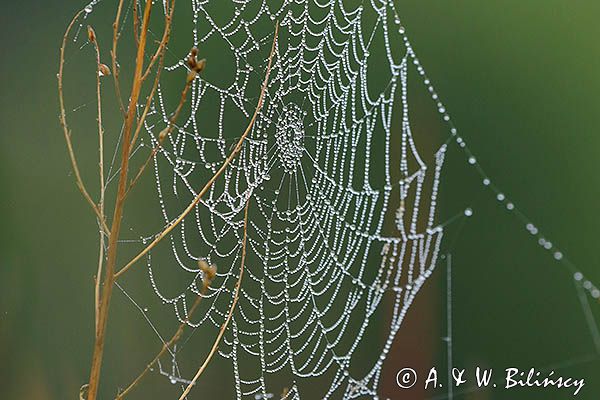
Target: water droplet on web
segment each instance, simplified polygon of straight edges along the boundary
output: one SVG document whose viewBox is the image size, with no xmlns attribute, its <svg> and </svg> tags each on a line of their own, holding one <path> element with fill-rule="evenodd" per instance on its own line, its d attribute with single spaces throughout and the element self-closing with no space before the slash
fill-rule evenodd
<svg viewBox="0 0 600 400">
<path fill-rule="evenodd" d="M 464 211 L 464 215 L 468 217 L 472 216 L 473 214 L 473 210 L 470 208 L 466 208 Z"/>
<path fill-rule="evenodd" d="M 535 234 L 537 233 L 537 229 L 533 224 L 529 223 L 526 226 L 526 228 L 530 233 Z"/>
<path fill-rule="evenodd" d="M 85 13 L 89 14 L 90 13 L 93 11 L 93 6 L 91 5 L 87 5 L 84 9 Z"/>
</svg>

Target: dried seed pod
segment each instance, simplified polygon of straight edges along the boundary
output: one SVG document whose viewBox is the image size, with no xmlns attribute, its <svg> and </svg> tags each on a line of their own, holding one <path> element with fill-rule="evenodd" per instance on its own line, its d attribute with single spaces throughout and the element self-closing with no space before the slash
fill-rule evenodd
<svg viewBox="0 0 600 400">
<path fill-rule="evenodd" d="M 192 82 L 195 78 L 197 74 L 197 72 L 193 69 L 188 73 L 187 78 L 187 83 L 188 83 Z"/>
<path fill-rule="evenodd" d="M 99 70 L 100 76 L 107 76 L 111 75 L 111 73 L 110 69 L 107 65 L 103 64 L 99 64 Z"/>
<path fill-rule="evenodd" d="M 169 127 L 165 127 L 159 134 L 158 137 L 159 143 L 162 143 L 168 135 L 170 130 Z"/>
<path fill-rule="evenodd" d="M 196 66 L 196 61 L 195 57 L 191 56 L 187 59 L 187 64 L 190 69 L 194 70 Z"/>
<path fill-rule="evenodd" d="M 203 71 L 206 65 L 206 59 L 201 59 L 200 61 L 196 62 L 195 69 L 194 67 L 195 72 L 199 73 Z"/>
<path fill-rule="evenodd" d="M 217 272 L 217 269 L 215 265 L 210 265 L 204 260 L 199 260 L 198 263 L 199 268 L 203 274 L 203 280 L 204 284 L 208 286 L 212 281 L 215 277 Z"/>
<path fill-rule="evenodd" d="M 95 43 L 96 39 L 96 35 L 94 30 L 89 24 L 87 28 L 88 38 L 91 43 Z"/>
<path fill-rule="evenodd" d="M 196 57 L 198 53 L 198 49 L 196 47 L 192 47 L 190 51 L 191 56 L 195 58 Z"/>
</svg>

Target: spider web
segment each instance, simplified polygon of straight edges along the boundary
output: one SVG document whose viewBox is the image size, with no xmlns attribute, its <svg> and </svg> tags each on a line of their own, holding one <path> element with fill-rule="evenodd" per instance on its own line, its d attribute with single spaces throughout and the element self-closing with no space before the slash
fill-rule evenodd
<svg viewBox="0 0 600 400">
<path fill-rule="evenodd" d="M 220 85 L 200 78 L 193 84 L 189 117 L 170 138 L 155 161 L 155 172 L 166 224 L 178 215 L 169 211 L 170 204 L 196 195 L 198 169 L 204 169 L 213 175 L 229 154 L 227 134 L 241 132 L 244 126 L 230 121 L 250 118 L 262 76 L 272 40 L 273 20 L 281 21 L 265 105 L 239 157 L 197 208 L 194 216 L 187 217 L 171 240 L 172 250 L 180 268 L 188 273 L 189 285 L 174 296 L 164 294 L 152 263 L 148 266 L 155 291 L 164 302 L 173 305 L 181 321 L 185 320 L 191 299 L 200 294 L 197 261 L 204 258 L 218 266 L 221 273 L 204 300 L 206 311 L 191 317 L 192 328 L 208 323 L 220 328 L 231 302 L 239 272 L 244 205 L 250 199 L 251 215 L 248 231 L 247 275 L 241 285 L 241 296 L 220 354 L 233 362 L 237 397 L 263 395 L 277 391 L 268 384 L 280 374 L 289 381 L 287 398 L 300 398 L 302 378 L 321 377 L 322 398 L 376 396 L 381 368 L 409 305 L 436 264 L 444 229 L 435 223 L 437 190 L 446 146 L 439 148 L 430 172 L 415 147 L 408 120 L 407 73 L 414 56 L 408 48 L 393 51 L 389 41 L 401 39 L 392 3 L 304 2 L 233 2 L 228 16 L 214 16 L 215 2 L 193 2 L 194 45 L 201 49 L 211 40 L 219 42 L 236 66 L 232 80 Z M 387 339 L 370 367 L 357 369 L 351 361 L 387 291 L 394 291 L 394 305 Z M 390 137 L 393 111 L 402 112 L 401 153 L 393 160 Z M 201 127 L 208 107 L 217 105 L 218 130 L 213 136 Z M 386 75 L 375 78 L 370 74 L 371 52 L 387 61 Z M 170 107 L 157 106 L 158 122 L 148 121 L 149 133 L 168 120 Z M 395 235 L 384 234 L 385 220 L 395 213 Z M 384 158 L 381 167 L 372 172 L 374 157 Z M 183 59 L 166 70 L 186 69 Z M 425 195 L 426 176 L 431 175 L 430 193 Z M 190 248 L 200 240 L 199 252 Z M 404 204 L 390 213 L 392 204 Z"/>
<path fill-rule="evenodd" d="M 250 206 L 245 270 L 239 300 L 218 354 L 231 362 L 237 398 L 268 398 L 281 391 L 281 381 L 289 389 L 283 398 L 341 398 L 376 398 L 382 367 L 408 309 L 437 264 L 445 228 L 451 221 L 439 222 L 436 214 L 438 193 L 447 146 L 454 141 L 502 205 L 523 222 L 529 233 L 562 265 L 569 269 L 585 296 L 600 298 L 600 292 L 490 180 L 456 129 L 411 46 L 392 0 L 353 1 L 331 0 L 240 1 L 195 1 L 185 10 L 191 33 L 185 46 L 197 46 L 213 66 L 212 54 L 220 55 L 212 76 L 209 69 L 194 81 L 188 105 L 154 161 L 155 180 L 165 227 L 173 222 L 207 180 L 220 168 L 254 112 L 268 63 L 275 21 L 281 25 L 263 107 L 240 153 L 198 205 L 169 236 L 172 263 L 156 262 L 152 252 L 146 260 L 151 285 L 161 301 L 172 307 L 178 319 L 193 328 L 215 333 L 222 325 L 232 304 L 240 272 L 245 205 Z M 448 140 L 426 157 L 419 152 L 410 126 L 408 78 L 413 74 L 423 82 L 449 132 Z M 186 55 L 167 66 L 146 124 L 148 147 L 158 146 L 157 134 L 167 126 L 179 92 L 169 80 L 187 74 Z M 170 352 L 172 369 L 159 365 L 159 372 L 175 383 L 189 383 L 176 360 L 186 341 Z M 218 274 L 206 294 L 201 293 L 200 259 L 218 266 Z M 388 329 L 379 349 L 365 341 L 384 320 Z M 358 356 L 366 345 L 374 355 L 370 363 Z M 198 310 L 191 316 L 188 311 L 198 296 L 204 297 Z M 314 395 L 314 381 L 322 391 Z M 175 42 L 168 52 L 175 55 Z M 95 1 L 86 8 L 91 14 Z"/>
</svg>

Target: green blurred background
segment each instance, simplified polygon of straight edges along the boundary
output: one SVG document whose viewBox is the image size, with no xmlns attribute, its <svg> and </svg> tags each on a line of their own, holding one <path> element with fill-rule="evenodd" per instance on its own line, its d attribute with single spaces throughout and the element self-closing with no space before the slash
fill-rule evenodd
<svg viewBox="0 0 600 400">
<path fill-rule="evenodd" d="M 595 1 L 465 1 L 402 0 L 397 3 L 411 42 L 459 129 L 491 177 L 509 196 L 592 281 L 600 282 L 598 243 L 600 179 L 597 154 L 600 143 L 600 91 L 599 3 Z M 93 323 L 92 308 L 97 232 L 94 220 L 74 185 L 58 120 L 56 77 L 59 44 L 63 31 L 80 2 L 29 1 L 3 2 L 0 17 L 2 60 L 0 67 L 0 207 L 2 227 L 0 242 L 0 399 L 72 399 L 86 380 L 91 356 Z M 470 370 L 476 365 L 499 369 L 514 366 L 540 368 L 594 355 L 594 347 L 569 273 L 536 244 L 519 223 L 496 204 L 491 193 L 482 190 L 477 176 L 467 166 L 463 156 L 454 148 L 449 154 L 441 206 L 447 217 L 466 206 L 472 206 L 476 214 L 459 230 L 459 225 L 450 226 L 448 240 L 454 240 L 454 362 Z M 157 344 L 124 299 L 116 294 L 117 309 L 111 322 L 104 382 L 108 388 L 104 398 L 142 366 Z M 445 286 L 444 269 L 440 267 L 409 313 L 401 339 L 428 355 L 431 363 L 445 369 Z M 454 395 L 458 399 L 570 399 L 569 392 L 522 390 L 514 391 L 494 390 Z M 600 392 L 600 361 L 596 360 L 562 368 L 562 374 L 587 378 L 579 399 L 597 399 Z M 403 392 L 395 386 L 395 372 L 412 360 L 394 355 L 382 381 L 382 394 L 393 399 L 423 398 L 423 394 Z M 420 110 L 433 107 L 424 97 L 413 102 L 417 120 Z M 164 398 L 156 392 L 150 395 L 142 390 L 131 398 Z M 225 398 L 213 384 L 209 398 Z M 206 379 L 219 378 L 217 366 Z M 597 318 L 600 304 L 591 304 Z M 93 134 L 84 145 L 92 146 Z"/>
</svg>

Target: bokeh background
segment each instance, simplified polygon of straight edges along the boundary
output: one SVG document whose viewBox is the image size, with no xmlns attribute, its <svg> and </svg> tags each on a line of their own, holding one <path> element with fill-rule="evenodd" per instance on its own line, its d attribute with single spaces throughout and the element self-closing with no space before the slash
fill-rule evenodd
<svg viewBox="0 0 600 400">
<path fill-rule="evenodd" d="M 598 242 L 600 178 L 597 172 L 600 143 L 600 92 L 599 3 L 595 1 L 425 1 L 401 0 L 398 6 L 413 46 L 461 132 L 490 176 L 510 197 L 589 278 L 600 283 Z M 58 120 L 56 77 L 59 45 L 64 28 L 81 2 L 29 1 L 2 2 L 0 16 L 0 214 L 0 399 L 74 399 L 87 378 L 92 348 L 93 317 L 92 308 L 97 239 L 96 224 L 74 185 Z M 558 373 L 587 379 L 579 399 L 597 399 L 600 392 L 600 364 L 570 274 L 541 249 L 518 221 L 503 211 L 466 163 L 463 155 L 455 149 L 449 153 L 441 203 L 443 215 L 449 216 L 470 205 L 475 215 L 463 224 L 452 225 L 449 230 L 453 257 L 454 363 L 472 371 L 476 365 L 492 368 L 565 366 Z M 382 381 L 382 395 L 394 399 L 444 397 L 445 390 L 403 392 L 395 385 L 395 372 L 405 366 L 445 368 L 445 270 L 441 266 L 420 294 L 407 319 Z M 116 294 L 111 322 L 102 398 L 108 398 L 138 370 L 158 347 L 155 339 L 124 298 Z M 455 394 L 455 399 L 568 399 L 568 391 L 494 390 Z M 194 398 L 226 398 L 230 390 L 217 384 L 221 372 L 218 365 L 206 372 L 207 385 Z M 151 179 L 144 182 L 135 215 L 142 216 L 156 207 Z M 426 123 L 432 105 L 426 96 L 415 97 L 412 106 L 414 123 Z M 167 398 L 168 389 L 139 390 L 132 398 Z M 95 134 L 81 140 L 83 151 L 94 148 Z M 600 304 L 592 303 L 593 312 L 599 317 Z M 82 96 L 81 103 L 94 99 L 90 93 Z M 91 159 L 83 165 L 91 168 L 95 162 Z"/>
</svg>

